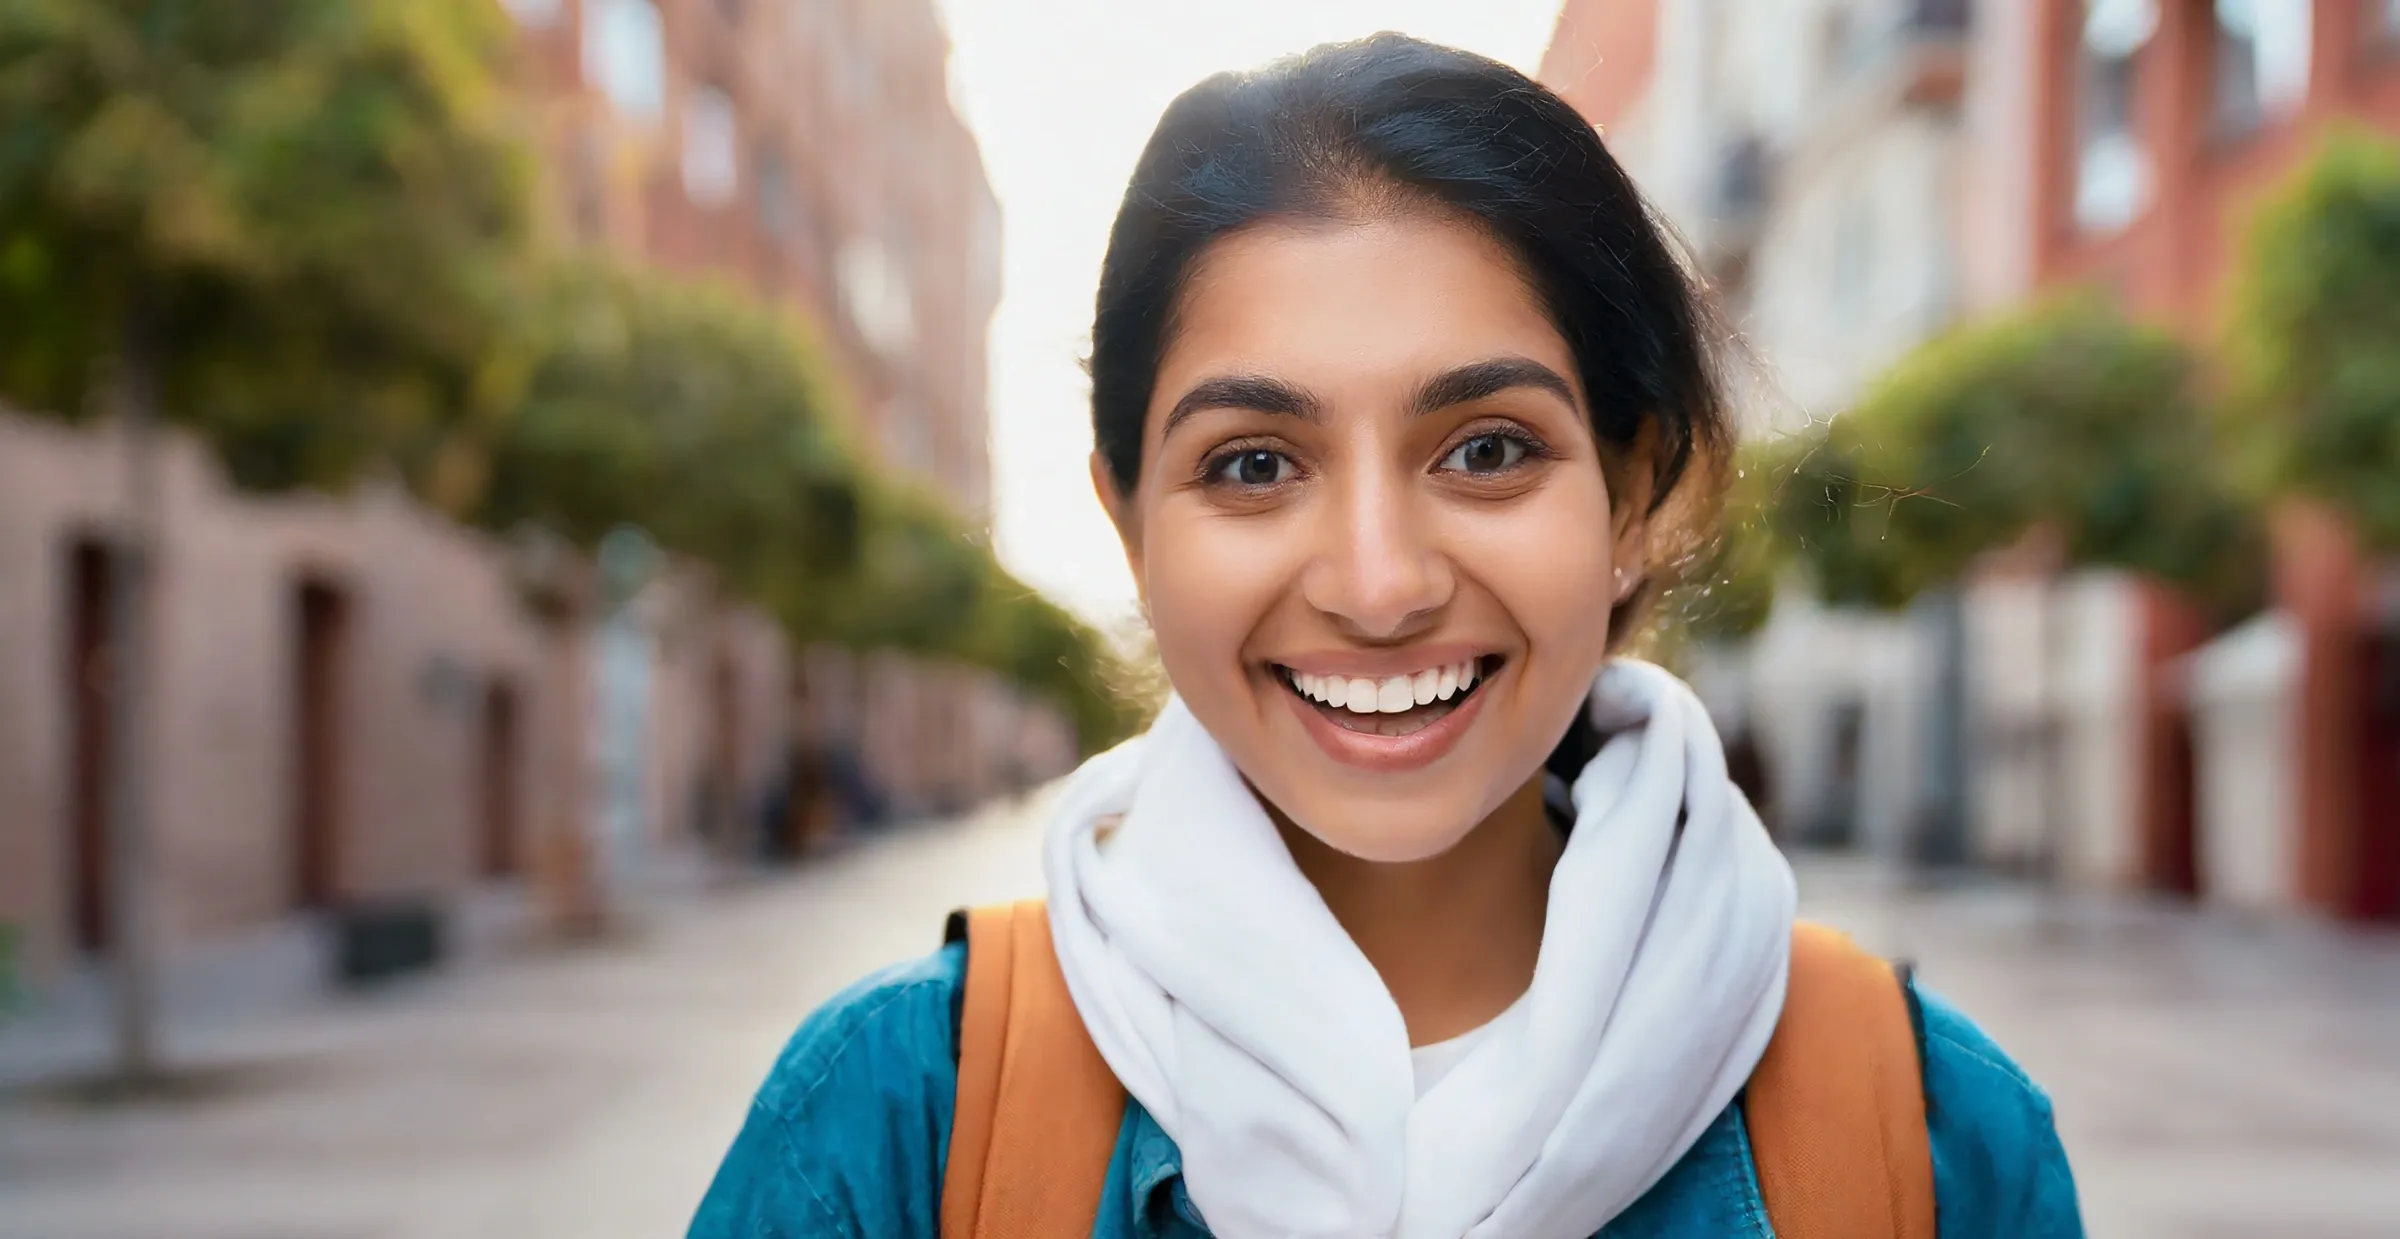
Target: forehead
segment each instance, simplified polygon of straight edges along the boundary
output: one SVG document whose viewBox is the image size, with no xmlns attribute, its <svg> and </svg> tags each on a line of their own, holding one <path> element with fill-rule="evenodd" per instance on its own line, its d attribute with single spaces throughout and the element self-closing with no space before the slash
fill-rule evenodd
<svg viewBox="0 0 2400 1239">
<path fill-rule="evenodd" d="M 1538 360 L 1572 377 L 1572 356 L 1514 256 L 1488 233 L 1464 220 L 1416 212 L 1358 222 L 1274 223 L 1241 231 L 1210 246 L 1186 283 L 1160 368 L 1152 405 L 1171 404 L 1187 384 L 1229 367 L 1265 371 L 1333 396 L 1403 385 L 1460 362 L 1511 354 Z"/>
</svg>

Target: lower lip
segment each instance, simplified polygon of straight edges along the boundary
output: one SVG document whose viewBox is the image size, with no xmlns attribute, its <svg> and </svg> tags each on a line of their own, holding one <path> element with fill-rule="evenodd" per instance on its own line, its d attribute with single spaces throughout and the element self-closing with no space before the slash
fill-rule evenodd
<svg viewBox="0 0 2400 1239">
<path fill-rule="evenodd" d="M 1479 711 L 1490 687 L 1488 680 L 1448 714 L 1422 728 L 1403 736 L 1385 736 L 1350 730 L 1329 719 L 1314 706 L 1279 682 L 1275 690 L 1285 698 L 1311 737 L 1332 759 L 1347 765 L 1380 772 L 1399 772 L 1417 769 L 1437 761 L 1455 746 Z M 1504 664 L 1498 673 L 1505 674 L 1508 669 Z"/>
</svg>

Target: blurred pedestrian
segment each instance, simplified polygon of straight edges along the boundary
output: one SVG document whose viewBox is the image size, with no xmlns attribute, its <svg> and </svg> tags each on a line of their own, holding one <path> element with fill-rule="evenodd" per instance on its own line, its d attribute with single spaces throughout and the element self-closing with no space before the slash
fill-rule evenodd
<svg viewBox="0 0 2400 1239">
<path fill-rule="evenodd" d="M 1777 810 L 1773 801 L 1768 769 L 1759 745 L 1755 727 L 1744 725 L 1729 738 L 1725 745 L 1725 758 L 1729 778 L 1773 836 L 1777 831 Z"/>
<path fill-rule="evenodd" d="M 868 771 L 862 755 L 855 746 L 847 742 L 837 741 L 829 747 L 827 755 L 828 777 L 841 805 L 840 826 L 842 830 L 871 827 L 882 824 L 886 815 L 886 798 Z"/>
<path fill-rule="evenodd" d="M 787 748 L 784 758 L 755 802 L 751 838 L 752 849 L 757 860 L 770 864 L 788 861 L 797 855 L 798 834 L 796 828 L 802 792 L 796 752 Z"/>
<path fill-rule="evenodd" d="M 691 1229 L 695 1236 L 1399 1236 L 1418 1239 L 1777 1234 L 1785 1239 L 2080 1235 L 2075 1193 L 2044 1095 L 1962 1014 L 1834 935 L 1796 926 L 1793 875 L 1736 787 L 1705 710 L 1679 680 L 1614 653 L 1718 486 L 1732 433 L 1709 355 L 1716 332 L 1678 254 L 1591 128 L 1551 92 L 1497 62 L 1387 34 L 1204 82 L 1171 105 L 1137 167 L 1104 260 L 1092 348 L 1094 483 L 1120 534 L 1174 694 L 1147 735 L 1087 763 L 1058 799 L 1047 842 L 1048 903 L 959 917 L 945 950 L 862 981 L 808 1020 L 777 1064 Z"/>
</svg>

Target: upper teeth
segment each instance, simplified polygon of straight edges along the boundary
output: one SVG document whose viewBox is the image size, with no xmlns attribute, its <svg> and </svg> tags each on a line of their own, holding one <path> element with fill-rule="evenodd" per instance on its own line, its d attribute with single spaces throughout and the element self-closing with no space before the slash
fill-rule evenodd
<svg viewBox="0 0 2400 1239">
<path fill-rule="evenodd" d="M 1476 683 L 1477 665 L 1474 659 L 1404 675 L 1373 679 L 1291 672 L 1292 681 L 1302 694 L 1316 701 L 1361 714 L 1396 713 L 1439 700 L 1447 700 Z"/>
</svg>

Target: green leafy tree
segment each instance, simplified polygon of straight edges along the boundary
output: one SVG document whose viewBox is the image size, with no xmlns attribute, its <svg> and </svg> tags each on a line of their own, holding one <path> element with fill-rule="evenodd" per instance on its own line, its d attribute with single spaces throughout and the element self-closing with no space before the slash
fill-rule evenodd
<svg viewBox="0 0 2400 1239">
<path fill-rule="evenodd" d="M 237 480 L 252 485 L 337 484 L 373 461 L 399 461 L 430 493 L 472 486 L 459 444 L 513 402 L 510 353 L 496 347 L 525 234 L 529 179 L 500 72 L 513 33 L 489 0 L 252 0 L 230 5 L 174 0 L 0 0 L 0 111 L 10 118 L 0 145 L 0 393 L 22 407 L 75 418 L 104 405 L 96 396 L 112 373 L 158 395 L 162 414 L 197 427 L 215 442 Z"/>
<path fill-rule="evenodd" d="M 106 407 L 123 419 L 132 496 L 111 603 L 110 845 L 120 1076 L 139 1087 L 158 1076 L 154 1029 L 155 945 L 147 901 L 149 844 L 138 720 L 145 700 L 146 584 L 156 521 L 151 424 L 163 413 L 207 435 L 239 482 L 262 486 L 339 483 L 374 461 L 393 461 L 437 498 L 472 486 L 471 427 L 511 404 L 507 351 L 493 349 L 525 223 L 525 163 L 510 131 L 498 70 L 510 38 L 504 17 L 486 0 L 257 0 L 211 5 L 172 0 L 0 0 L 0 396 L 23 408 L 74 418 Z"/>
<path fill-rule="evenodd" d="M 1845 421 L 1815 427 L 1761 448 L 1754 474 L 1767 480 L 1752 496 L 1761 523 L 1783 558 L 1806 566 L 1821 597 L 1832 605 L 1898 608 L 1929 582 L 1889 536 L 1891 476 L 1865 448 L 1861 427 Z"/>
<path fill-rule="evenodd" d="M 830 401 L 816 366 L 817 348 L 781 316 L 721 287 L 637 276 L 594 261 L 550 264 L 529 303 L 537 310 L 522 401 L 494 430 L 488 443 L 489 473 L 476 514 L 482 523 L 501 530 L 532 522 L 589 547 L 620 523 L 640 526 L 667 548 L 705 561 L 737 592 L 779 613 L 808 638 L 820 587 L 852 568 L 861 540 L 861 473 L 830 426 Z"/>
<path fill-rule="evenodd" d="M 1137 699 L 1130 672 L 1112 652 L 1103 636 L 993 563 L 987 567 L 991 580 L 981 592 L 983 606 L 970 645 L 960 653 L 970 660 L 989 667 L 1065 709 L 1073 720 L 1081 748 L 1088 753 L 1103 750 L 1139 730 L 1148 721 L 1142 702 Z"/>
<path fill-rule="evenodd" d="M 1781 440 L 1744 445 L 1737 454 L 1729 486 L 1707 537 L 1685 561 L 1673 566 L 1676 580 L 1658 604 L 1659 627 L 1702 642 L 1729 641 L 1749 635 L 1764 625 L 1771 611 L 1776 580 L 1785 555 L 1769 519 L 1771 505 L 1789 474 L 1787 445 Z"/>
<path fill-rule="evenodd" d="M 708 562 L 735 593 L 768 609 L 800 641 L 832 640 L 859 648 L 891 648 L 986 666 L 1069 709 L 1087 748 L 1112 742 L 1126 731 L 1103 640 L 1006 573 L 938 496 L 863 468 L 833 429 L 832 399 L 817 362 L 820 348 L 788 319 L 728 289 L 639 274 L 586 260 L 547 264 L 533 296 L 532 356 L 522 402 L 491 437 L 489 478 L 477 515 L 486 526 L 504 530 L 531 523 L 590 548 L 619 525 L 637 525 L 669 549 Z"/>
<path fill-rule="evenodd" d="M 868 491 L 857 571 L 831 585 L 804 621 L 842 642 L 858 646 L 882 646 L 931 655 L 969 655 L 975 651 L 975 627 L 996 571 L 987 548 L 972 539 L 948 506 L 928 492 L 906 483 L 884 481 Z"/>
<path fill-rule="evenodd" d="M 530 165 L 500 68 L 514 46 L 512 24 L 490 0 L 243 0 L 0 0 L 0 105 L 11 119 L 0 144 L 0 398 L 71 419 L 113 407 L 138 426 L 159 415 L 200 431 L 241 484 L 339 486 L 363 469 L 391 466 L 438 507 L 497 529 L 543 526 L 589 548 L 619 525 L 637 525 L 668 549 L 708 562 L 732 590 L 777 614 L 795 636 L 977 659 L 1063 701 L 1091 744 L 1118 726 L 1103 687 L 1104 643 L 1008 578 L 940 501 L 876 479 L 841 442 L 814 344 L 778 313 L 725 288 L 629 274 L 600 261 L 537 257 L 528 235 Z"/>
<path fill-rule="evenodd" d="M 2230 612 L 2255 600 L 2261 556 L 2256 524 L 2228 483 L 2198 390 L 2196 364 L 2184 346 L 2163 331 L 2137 326 L 2093 302 L 2071 299 L 1995 319 L 1932 341 L 1902 361 L 1853 409 L 1817 435 L 1794 443 L 1791 471 L 1771 518 L 1787 545 L 1810 563 L 1828 600 L 1896 608 L 1930 585 L 1958 578 L 1979 555 L 2009 545 L 2040 525 L 2060 531 L 2072 562 L 2116 566 L 2161 577 Z"/>
<path fill-rule="evenodd" d="M 2229 303 L 2228 351 L 2234 391 L 2229 420 L 2252 482 L 2271 492 L 2304 492 L 2321 496 L 2349 516 L 2372 546 L 2400 549 L 2400 144 L 2382 134 L 2351 132 L 2336 135 L 2298 175 L 2261 205 L 2248 234 Z"/>
<path fill-rule="evenodd" d="M 827 604 L 801 621 L 851 645 L 895 647 L 987 667 L 1068 711 L 1083 749 L 1089 753 L 1117 742 L 1140 726 L 1140 711 L 1124 691 L 1124 676 L 1103 637 L 1003 569 L 984 540 L 968 533 L 942 503 L 920 490 L 887 484 L 871 492 L 857 572 L 824 591 Z"/>
</svg>

